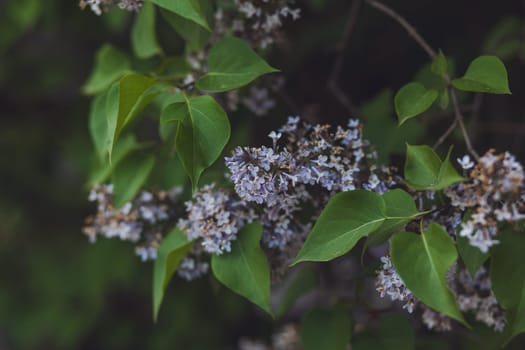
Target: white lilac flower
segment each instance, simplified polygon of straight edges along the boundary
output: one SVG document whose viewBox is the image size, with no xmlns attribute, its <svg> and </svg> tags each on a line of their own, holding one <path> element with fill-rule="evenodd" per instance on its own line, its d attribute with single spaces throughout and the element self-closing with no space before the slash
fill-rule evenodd
<svg viewBox="0 0 525 350">
<path fill-rule="evenodd" d="M 497 331 L 502 332 L 506 323 L 504 311 L 497 301 L 491 288 L 491 284 L 488 272 L 483 266 L 476 274 L 473 279 L 467 270 L 463 269 L 457 274 L 456 285 L 452 288 L 456 297 L 460 310 L 464 312 L 470 312 L 474 314 L 476 319 Z"/>
<path fill-rule="evenodd" d="M 373 155 L 366 150 L 368 143 L 361 138 L 360 126 L 353 120 L 348 124 L 353 128 L 344 130 L 340 126 L 335 132 L 331 132 L 328 125 L 311 125 L 304 123 L 299 128 L 299 119 L 295 117 L 289 117 L 288 122 L 276 132 L 270 134 L 274 142 L 272 148 L 264 146 L 256 148 L 245 147 L 236 149 L 231 157 L 226 157 L 226 165 L 229 169 L 231 174 L 230 179 L 234 184 L 236 192 L 242 199 L 260 204 L 265 203 L 271 206 L 288 193 L 290 189 L 300 184 L 309 185 L 318 185 L 330 192 L 346 191 L 361 188 L 373 189 L 382 192 L 386 189 L 378 174 L 370 173 L 371 164 L 365 163 L 370 159 L 374 159 Z M 360 173 L 364 171 L 368 175 L 367 182 Z M 282 145 L 277 145 L 277 138 Z M 381 168 L 378 173 L 384 172 Z"/>
<path fill-rule="evenodd" d="M 113 185 L 96 185 L 90 192 L 88 198 L 97 204 L 97 213 L 87 218 L 83 231 L 89 238 L 90 242 L 95 242 L 98 236 L 103 236 L 107 238 L 118 238 L 122 240 L 137 243 L 136 254 L 140 256 L 142 260 L 151 260 L 156 258 L 156 251 L 163 236 L 157 232 L 166 228 L 174 214 L 175 206 L 181 193 L 179 188 L 167 192 L 161 191 L 153 193 L 146 191 L 139 193 L 134 200 L 126 203 L 119 209 L 113 206 Z"/>
<path fill-rule="evenodd" d="M 188 255 L 183 258 L 177 269 L 177 274 L 179 276 L 187 281 L 191 281 L 204 275 L 209 272 L 209 263 L 203 260 L 203 253 L 202 248 L 197 245 L 195 245 L 190 251 Z"/>
<path fill-rule="evenodd" d="M 207 185 L 195 192 L 192 200 L 185 203 L 188 218 L 180 219 L 177 226 L 186 234 L 189 240 L 201 239 L 200 243 L 206 252 L 219 255 L 230 251 L 231 247 L 231 242 L 236 239 L 238 231 L 245 225 L 252 222 L 255 218 L 255 214 L 240 201 L 234 198 L 226 190 L 218 189 L 213 185 Z"/>
<path fill-rule="evenodd" d="M 481 157 L 475 166 L 471 166 L 471 160 L 465 157 L 459 160 L 463 167 L 471 169 L 468 181 L 454 185 L 445 191 L 446 195 L 451 199 L 451 205 L 463 211 L 469 209 L 472 215 L 461 224 L 460 236 L 467 237 L 471 245 L 477 247 L 483 252 L 487 252 L 491 246 L 498 244 L 497 236 L 499 223 L 508 223 L 517 222 L 525 219 L 525 203 L 524 199 L 525 189 L 524 183 L 525 175 L 522 165 L 508 152 L 496 154 L 491 150 Z"/>
<path fill-rule="evenodd" d="M 457 158 L 457 161 L 464 170 L 468 170 L 474 167 L 474 163 L 471 159 L 469 155 L 465 155 L 461 158 Z"/>
<path fill-rule="evenodd" d="M 423 306 L 422 321 L 428 329 L 436 331 L 451 331 L 452 327 L 451 319 L 448 317 L 425 306 Z"/>
<path fill-rule="evenodd" d="M 388 295 L 392 301 L 396 301 L 396 300 L 404 302 L 403 308 L 408 310 L 409 314 L 413 312 L 418 302 L 411 292 L 406 286 L 392 265 L 390 257 L 384 256 L 380 258 L 382 264 L 381 269 L 377 271 L 376 284 L 376 289 L 382 298 Z"/>
<path fill-rule="evenodd" d="M 108 11 L 110 7 L 118 1 L 114 0 L 79 0 L 79 6 L 83 9 L 88 6 L 90 7 L 91 11 L 100 16 L 103 11 Z M 138 11 L 142 6 L 144 0 L 120 0 L 117 5 L 120 9 L 130 11 Z"/>
<path fill-rule="evenodd" d="M 155 260 L 157 257 L 157 248 L 149 246 L 139 246 L 135 248 L 135 253 L 140 257 L 143 262 L 150 260 Z"/>
</svg>

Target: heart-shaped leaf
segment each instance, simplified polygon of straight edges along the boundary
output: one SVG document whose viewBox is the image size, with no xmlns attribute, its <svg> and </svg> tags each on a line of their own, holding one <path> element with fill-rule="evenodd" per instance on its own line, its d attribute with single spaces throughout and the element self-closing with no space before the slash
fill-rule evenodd
<svg viewBox="0 0 525 350">
<path fill-rule="evenodd" d="M 442 161 L 432 148 L 426 145 L 416 146 L 407 144 L 406 158 L 404 171 L 405 179 L 409 186 L 417 190 L 439 190 L 447 187 L 454 183 L 460 182 L 466 179 L 459 175 L 453 166 L 450 161 L 450 155 L 453 148 L 450 148 L 446 158 Z"/>
<path fill-rule="evenodd" d="M 401 125 L 406 121 L 426 111 L 432 105 L 439 95 L 438 91 L 434 89 L 426 89 L 421 83 L 413 82 L 402 87 L 397 93 L 394 99 L 396 113 L 398 117 L 398 124 Z"/>
<path fill-rule="evenodd" d="M 186 102 L 169 104 L 161 113 L 161 123 L 178 122 L 175 144 L 176 143 L 177 151 L 186 172 L 190 178 L 194 189 L 197 187 L 202 172 L 216 161 L 220 155 L 230 136 L 230 126 L 228 118 L 221 106 L 210 96 L 206 96 L 186 97 Z"/>
<path fill-rule="evenodd" d="M 508 83 L 508 78 L 507 71 L 503 62 L 498 57 L 486 55 L 478 57 L 471 62 L 465 74 L 462 78 L 452 80 L 453 86 L 460 90 L 467 91 L 500 94 L 511 94 Z"/>
<path fill-rule="evenodd" d="M 366 242 L 364 249 L 368 248 L 369 246 L 378 245 L 386 242 L 393 233 L 400 230 L 408 223 L 424 213 L 425 212 L 419 212 L 411 195 L 400 189 L 394 189 L 383 194 L 382 198 L 385 204 L 385 220 L 379 228 L 370 234 Z"/>
<path fill-rule="evenodd" d="M 213 255 L 211 263 L 214 276 L 223 284 L 236 293 L 246 298 L 267 312 L 272 315 L 270 303 L 270 272 L 268 262 L 266 256 L 260 246 L 260 240 L 262 233 L 262 226 L 257 223 L 252 223 L 241 229 L 236 240 L 232 244 L 231 252 L 221 255 Z"/>
<path fill-rule="evenodd" d="M 459 321 L 468 326 L 459 309 L 454 296 L 447 286 L 446 277 L 448 271 L 458 258 L 454 242 L 446 231 L 438 224 L 432 223 L 427 230 L 419 235 L 408 232 L 399 233 L 392 238 L 390 252 L 393 265 L 408 289 L 420 300 L 429 307 Z"/>
<path fill-rule="evenodd" d="M 415 210 L 413 199 L 404 191 L 398 189 L 386 193 L 382 196 L 370 191 L 361 190 L 339 193 L 332 197 L 323 210 L 300 251 L 294 260 L 293 265 L 303 261 L 328 261 L 336 258 L 350 251 L 361 238 L 379 230 L 384 235 L 392 232 L 421 214 Z M 387 203 L 391 207 L 387 209 Z"/>
<path fill-rule="evenodd" d="M 208 58 L 208 73 L 199 79 L 196 84 L 196 87 L 201 90 L 211 92 L 221 92 L 236 89 L 246 85 L 258 77 L 267 73 L 278 72 L 278 70 L 268 65 L 244 40 L 233 37 L 226 37 L 218 42 L 211 48 Z"/>
<path fill-rule="evenodd" d="M 358 190 L 347 192 L 339 193 L 332 197 L 323 210 L 300 251 L 294 260 L 293 265 L 303 261 L 328 261 L 336 258 L 350 251 L 361 238 L 379 228 L 385 220 L 384 214 L 385 210 L 385 204 L 381 197 L 374 192 L 363 190 Z"/>
<path fill-rule="evenodd" d="M 199 0 L 148 0 L 153 3 L 182 17 L 186 18 L 198 24 L 209 31 L 211 31 L 207 22 L 206 14 L 203 10 L 200 5 Z"/>
</svg>

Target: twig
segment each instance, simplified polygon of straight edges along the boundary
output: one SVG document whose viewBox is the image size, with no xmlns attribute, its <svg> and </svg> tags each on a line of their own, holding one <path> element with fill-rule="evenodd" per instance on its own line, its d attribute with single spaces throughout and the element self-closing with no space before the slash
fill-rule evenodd
<svg viewBox="0 0 525 350">
<path fill-rule="evenodd" d="M 455 114 L 455 120 L 459 125 L 462 132 L 466 147 L 468 152 L 474 157 L 477 162 L 480 158 L 478 153 L 473 148 L 467 131 L 464 122 L 464 118 L 460 110 L 458 102 L 456 93 L 454 89 L 450 83 L 450 78 L 447 74 L 446 79 L 449 86 L 449 91 L 451 98 Z"/>
<path fill-rule="evenodd" d="M 340 103 L 354 116 L 359 115 L 359 110 L 347 95 L 343 92 L 338 83 L 338 79 L 344 62 L 344 52 L 347 46 L 356 23 L 362 0 L 354 0 L 351 6 L 348 19 L 345 25 L 343 35 L 336 48 L 337 52 L 337 56 L 335 61 L 327 83 L 327 86 L 332 92 Z"/>
<path fill-rule="evenodd" d="M 401 16 L 389 7 L 379 1 L 373 0 L 365 0 L 366 3 L 384 13 L 397 21 L 430 57 L 432 59 L 436 56 L 436 52 L 431 47 L 421 36 L 414 27 Z M 445 78 L 452 101 L 453 108 L 454 110 L 455 120 L 452 125 L 448 128 L 446 132 L 438 141 L 443 140 L 455 129 L 451 126 L 459 124 L 468 152 L 477 160 L 479 160 L 479 155 L 473 148 L 467 131 L 464 122 L 464 118 L 460 109 L 455 91 L 451 84 L 450 76 L 446 73 Z"/>
<path fill-rule="evenodd" d="M 436 53 L 431 47 L 421 36 L 414 27 L 392 9 L 380 2 L 375 0 L 366 0 L 366 3 L 386 14 L 395 20 L 407 31 L 409 35 L 413 37 L 416 42 L 422 47 L 431 58 L 435 58 Z"/>
<path fill-rule="evenodd" d="M 453 123 L 447 128 L 447 129 L 440 137 L 435 143 L 432 148 L 435 150 L 436 149 L 442 144 L 455 129 L 457 125 L 457 119 L 454 119 Z"/>
</svg>

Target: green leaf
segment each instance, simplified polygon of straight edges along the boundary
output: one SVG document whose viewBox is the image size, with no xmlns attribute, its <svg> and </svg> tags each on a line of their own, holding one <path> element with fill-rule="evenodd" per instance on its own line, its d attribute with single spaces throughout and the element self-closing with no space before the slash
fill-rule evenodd
<svg viewBox="0 0 525 350">
<path fill-rule="evenodd" d="M 383 194 L 382 198 L 385 204 L 385 220 L 379 228 L 370 234 L 366 242 L 364 249 L 370 246 L 382 244 L 391 236 L 391 234 L 401 229 L 409 222 L 413 220 L 423 213 L 418 211 L 413 198 L 406 192 L 400 189 L 394 189 Z"/>
<path fill-rule="evenodd" d="M 441 164 L 435 189 L 442 189 L 447 187 L 455 183 L 465 181 L 466 179 L 460 175 L 453 166 L 450 160 L 450 158 L 453 147 L 450 147 L 448 151 L 447 155 Z"/>
<path fill-rule="evenodd" d="M 129 201 L 133 199 L 136 194 L 141 188 L 147 179 L 153 168 L 155 163 L 155 157 L 151 155 L 150 156 L 146 156 L 139 154 L 132 154 L 122 161 L 115 169 L 112 176 L 112 182 L 114 186 L 113 195 L 113 204 L 116 208 L 120 208 Z"/>
<path fill-rule="evenodd" d="M 107 154 L 107 149 L 108 127 L 106 111 L 106 94 L 99 94 L 92 99 L 89 117 L 89 128 L 91 137 L 96 153 L 102 162 L 104 160 Z"/>
<path fill-rule="evenodd" d="M 506 229 L 497 236 L 500 242 L 491 249 L 491 257 L 490 277 L 492 285 L 492 289 L 495 294 L 498 301 L 506 311 L 506 323 L 505 334 L 506 342 L 508 342 L 515 336 L 521 333 L 525 332 L 525 266 L 523 263 L 523 247 L 525 247 L 525 236 L 523 232 L 513 232 L 512 229 Z"/>
<path fill-rule="evenodd" d="M 130 71 L 131 65 L 129 58 L 123 53 L 110 45 L 106 44 L 100 48 L 96 55 L 94 68 L 82 89 L 84 93 L 92 95 L 93 94 L 97 94 L 105 90 L 115 81 Z"/>
<path fill-rule="evenodd" d="M 276 315 L 279 317 L 281 317 L 294 305 L 298 298 L 312 290 L 318 285 L 318 278 L 316 273 L 314 270 L 306 268 L 299 271 L 297 273 L 294 277 L 290 285 L 286 290 L 280 302 Z"/>
<path fill-rule="evenodd" d="M 438 96 L 437 90 L 433 89 L 427 89 L 421 84 L 417 82 L 412 82 L 402 87 L 397 93 L 394 99 L 395 108 L 398 119 L 398 124 L 401 125 L 406 121 L 426 111 L 434 102 Z"/>
<path fill-rule="evenodd" d="M 457 259 L 457 252 L 454 243 L 446 231 L 438 224 L 432 223 L 427 230 L 419 235 L 408 232 L 399 233 L 392 238 L 390 252 L 393 265 L 408 289 L 420 300 L 429 307 L 463 323 L 468 326 L 459 310 L 454 296 L 447 287 L 446 276 L 448 271 Z"/>
<path fill-rule="evenodd" d="M 161 85 L 155 85 L 155 79 L 133 73 L 125 76 L 118 82 L 113 84 L 107 93 L 106 112 L 108 120 L 108 129 L 107 150 L 111 160 L 111 156 L 115 143 L 124 127 L 130 123 L 138 113 L 148 105 L 158 95 L 167 88 Z"/>
<path fill-rule="evenodd" d="M 350 318 L 347 312 L 340 310 L 314 310 L 305 315 L 301 322 L 300 330 L 301 338 L 304 350 L 320 350 L 324 349 L 337 350 L 342 350 L 346 349 L 351 337 L 352 327 Z"/>
<path fill-rule="evenodd" d="M 252 302 L 267 312 L 272 315 L 270 303 L 270 272 L 268 262 L 266 256 L 260 246 L 260 240 L 262 233 L 262 226 L 257 223 L 252 223 L 241 229 L 236 240 L 232 244 L 231 252 L 221 255 L 213 255 L 211 262 L 213 274 L 218 280 L 228 288 Z"/>
<path fill-rule="evenodd" d="M 132 152 L 142 147 L 131 133 L 120 138 L 116 144 L 115 147 L 111 164 L 108 163 L 106 158 L 102 160 L 97 157 L 96 162 L 94 169 L 90 175 L 88 183 L 90 187 L 96 184 L 100 184 L 105 182 L 124 158 L 128 156 Z"/>
<path fill-rule="evenodd" d="M 394 97 L 391 89 L 385 89 L 372 99 L 364 103 L 360 108 L 361 114 L 366 120 L 363 132 L 364 138 L 370 141 L 376 148 L 380 162 L 385 163 L 389 163 L 391 154 L 400 154 L 404 153 L 406 143 L 417 143 L 421 141 L 423 134 L 423 127 L 421 121 L 415 118 L 407 121 L 403 125 L 396 127 L 396 118 L 392 102 Z"/>
<path fill-rule="evenodd" d="M 169 23 L 184 40 L 187 48 L 190 51 L 197 51 L 203 49 L 208 42 L 211 33 L 194 22 L 167 10 L 161 9 L 161 14 L 165 20 Z M 199 4 L 202 11 L 206 14 L 208 18 L 211 17 L 212 8 L 209 0 L 199 0 Z"/>
<path fill-rule="evenodd" d="M 452 80 L 452 85 L 458 89 L 464 91 L 479 92 L 499 94 L 511 94 L 509 89 L 507 71 L 503 62 L 498 57 L 485 55 L 478 57 L 471 62 L 465 74 L 462 78 Z"/>
<path fill-rule="evenodd" d="M 432 148 L 426 145 L 414 146 L 407 144 L 406 158 L 404 172 L 406 182 L 411 187 L 417 190 L 439 190 L 447 187 L 454 183 L 466 180 L 459 175 L 453 166 L 450 161 L 450 156 L 452 148 L 450 148 L 446 158 L 442 163 L 438 155 L 434 152 Z"/>
<path fill-rule="evenodd" d="M 347 192 L 339 193 L 332 197 L 323 210 L 314 226 L 308 236 L 303 246 L 292 264 L 296 264 L 303 261 L 328 261 L 336 258 L 350 251 L 361 238 L 379 228 L 385 220 L 385 204 L 381 197 L 374 192 L 363 190 L 358 190 Z"/>
<path fill-rule="evenodd" d="M 434 59 L 431 65 L 431 71 L 433 72 L 442 78 L 445 79 L 446 76 L 448 71 L 447 63 L 447 59 L 446 58 L 441 50 L 439 50 L 439 52 Z"/>
<path fill-rule="evenodd" d="M 246 85 L 260 76 L 267 73 L 278 72 L 278 70 L 268 65 L 244 40 L 233 37 L 226 37 L 215 44 L 210 50 L 208 58 L 208 73 L 199 79 L 196 83 L 196 87 L 201 90 L 211 92 L 221 92 L 236 89 Z"/>
<path fill-rule="evenodd" d="M 138 58 L 145 59 L 162 53 L 162 50 L 159 45 L 155 31 L 155 8 L 151 2 L 145 2 L 136 17 L 131 33 L 131 43 L 135 54 Z"/>
<path fill-rule="evenodd" d="M 191 248 L 194 242 L 188 241 L 186 236 L 177 228 L 174 228 L 163 240 L 158 250 L 154 264 L 153 279 L 153 318 L 156 321 L 165 290 L 172 276 L 184 257 Z"/>
<path fill-rule="evenodd" d="M 466 266 L 471 276 L 474 277 L 476 273 L 490 256 L 488 253 L 481 252 L 479 248 L 473 246 L 469 243 L 469 239 L 458 234 L 456 237 L 457 249 L 459 254 Z"/>
<path fill-rule="evenodd" d="M 396 189 L 381 196 L 371 191 L 361 190 L 339 193 L 332 197 L 323 210 L 300 251 L 291 265 L 304 261 L 328 261 L 336 258 L 350 251 L 361 238 L 378 230 L 383 234 L 392 232 L 421 214 L 416 211 L 412 197 L 401 189 Z"/>
<path fill-rule="evenodd" d="M 202 172 L 216 161 L 220 155 L 230 136 L 230 126 L 228 118 L 221 106 L 210 96 L 199 96 L 187 98 L 185 103 L 174 103 L 166 107 L 161 114 L 161 123 L 178 122 L 176 138 L 176 145 L 179 156 L 186 172 L 190 177 L 194 190 L 197 186 Z"/>
<path fill-rule="evenodd" d="M 437 179 L 441 166 L 441 161 L 436 153 L 428 145 L 415 146 L 407 144 L 406 157 L 404 172 L 405 179 L 410 186 L 416 189 L 424 189 L 433 187 L 437 183 Z"/>
<path fill-rule="evenodd" d="M 153 3 L 182 17 L 192 21 L 198 24 L 209 31 L 211 31 L 207 22 L 206 14 L 201 7 L 198 0 L 148 0 Z"/>
<path fill-rule="evenodd" d="M 436 72 L 443 71 L 443 66 L 446 66 L 446 72 L 450 75 L 454 74 L 455 70 L 455 62 L 450 58 L 443 56 L 439 58 L 439 53 L 437 60 L 424 65 L 420 68 L 414 77 L 413 81 L 421 83 L 428 89 L 434 89 L 439 92 L 438 101 L 438 105 L 442 110 L 446 110 L 449 104 L 449 100 L 448 85 L 446 80 L 446 76 L 437 74 Z M 429 109 L 432 110 L 433 106 Z"/>
</svg>

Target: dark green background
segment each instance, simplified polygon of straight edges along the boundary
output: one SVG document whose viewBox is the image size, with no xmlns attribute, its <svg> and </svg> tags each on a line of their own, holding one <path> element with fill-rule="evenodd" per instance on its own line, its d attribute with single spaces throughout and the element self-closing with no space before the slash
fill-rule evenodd
<svg viewBox="0 0 525 350">
<path fill-rule="evenodd" d="M 232 348 L 241 335 L 268 337 L 275 326 L 243 300 L 216 286 L 206 278 L 191 285 L 178 280 L 170 286 L 157 325 L 151 321 L 151 265 L 143 263 L 132 254 L 132 245 L 114 241 L 102 240 L 91 246 L 80 231 L 84 218 L 95 209 L 87 201 L 86 182 L 92 157 L 87 125 L 89 98 L 81 94 L 80 87 L 90 71 L 95 51 L 106 41 L 130 53 L 129 32 L 132 16 L 118 10 L 101 17 L 79 9 L 75 0 L 2 0 L 0 4 L 0 349 L 213 349 Z M 350 2 L 339 0 L 303 0 L 304 18 L 289 27 L 289 42 L 270 56 L 269 61 L 288 75 L 286 100 L 265 119 L 240 114 L 234 117 L 246 119 L 252 128 L 251 139 L 263 141 L 271 126 L 281 125 L 288 113 L 299 113 L 318 122 L 344 123 L 349 114 L 336 100 L 326 85 Z M 364 7 L 345 54 L 345 63 L 339 78 L 340 84 L 358 106 L 386 88 L 397 89 L 410 80 L 427 59 L 425 55 L 397 24 L 371 8 Z M 399 0 L 388 3 L 412 21 L 431 44 L 455 58 L 458 72 L 463 72 L 469 61 L 481 53 L 485 37 L 493 26 L 508 15 L 524 18 L 525 1 L 403 1 Z M 511 96 L 488 96 L 484 98 L 479 119 L 473 127 L 474 144 L 480 152 L 490 147 L 514 152 L 524 161 L 525 70 L 523 53 L 506 61 L 510 78 Z M 449 115 L 425 122 L 427 132 L 421 141 L 431 144 L 452 119 Z M 162 26 L 161 42 L 174 50 L 181 46 L 179 40 Z M 452 139 L 459 154 L 462 150 L 461 141 Z"/>
</svg>

